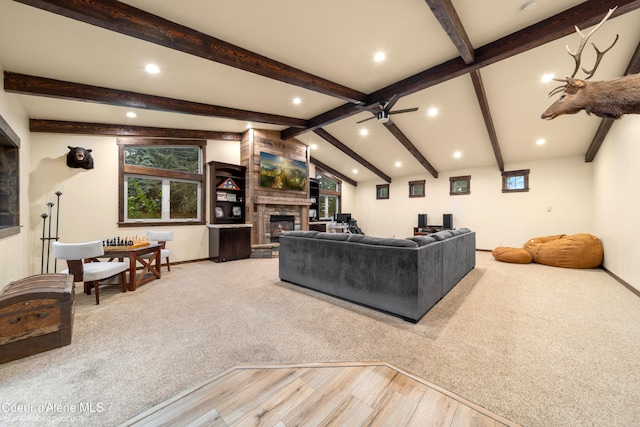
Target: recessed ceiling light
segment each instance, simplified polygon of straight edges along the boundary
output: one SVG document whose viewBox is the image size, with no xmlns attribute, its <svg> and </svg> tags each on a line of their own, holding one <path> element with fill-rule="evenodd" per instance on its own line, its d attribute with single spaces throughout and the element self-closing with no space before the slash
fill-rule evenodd
<svg viewBox="0 0 640 427">
<path fill-rule="evenodd" d="M 356 174 L 358 173 L 358 170 L 354 168 L 352 171 L 355 175 Z"/>
<path fill-rule="evenodd" d="M 360 133 L 362 136 L 366 136 L 368 134 L 368 130 L 366 128 L 362 128 L 360 131 Z"/>
<path fill-rule="evenodd" d="M 151 74 L 158 74 L 160 71 L 159 67 L 157 65 L 153 64 L 147 64 L 145 68 L 146 71 Z"/>
<path fill-rule="evenodd" d="M 377 52 L 374 56 L 374 61 L 377 62 L 381 62 L 385 60 L 386 56 L 387 55 L 383 52 Z"/>
<path fill-rule="evenodd" d="M 135 112 L 128 112 L 127 111 L 126 116 L 130 118 L 134 118 L 138 116 L 137 115 Z"/>
<path fill-rule="evenodd" d="M 400 161 L 396 161 L 398 162 L 395 162 L 395 166 L 397 167 L 401 167 L 402 163 Z"/>
<path fill-rule="evenodd" d="M 301 103 L 301 99 L 297 97 L 293 99 L 293 103 L 296 104 L 296 105 Z"/>
<path fill-rule="evenodd" d="M 541 82 L 543 83 L 547 83 L 553 80 L 555 76 L 551 73 L 545 73 L 541 78 Z"/>
<path fill-rule="evenodd" d="M 538 145 L 544 145 L 546 142 L 546 140 L 542 138 L 541 138 L 536 141 L 537 146 Z"/>
<path fill-rule="evenodd" d="M 531 10 L 537 6 L 537 0 L 528 0 L 521 6 L 520 10 L 523 12 L 525 12 Z"/>
<path fill-rule="evenodd" d="M 460 151 L 455 151 L 457 152 L 454 152 L 453 156 L 456 158 L 461 158 L 462 154 Z"/>
<path fill-rule="evenodd" d="M 316 150 L 318 148 L 317 145 L 318 144 L 311 144 L 310 147 L 312 150 Z"/>
<path fill-rule="evenodd" d="M 431 108 L 429 108 L 428 113 L 427 111 L 428 116 L 433 117 L 437 116 L 439 112 L 439 110 L 437 108 L 433 107 Z"/>
<path fill-rule="evenodd" d="M 247 129 L 252 129 L 252 124 L 248 123 L 246 126 Z"/>
</svg>

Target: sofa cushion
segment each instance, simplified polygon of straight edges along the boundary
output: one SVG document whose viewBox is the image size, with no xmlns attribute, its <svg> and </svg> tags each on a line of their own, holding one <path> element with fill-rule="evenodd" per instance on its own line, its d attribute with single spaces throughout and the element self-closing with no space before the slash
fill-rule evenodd
<svg viewBox="0 0 640 427">
<path fill-rule="evenodd" d="M 438 232 L 430 234 L 429 236 L 433 237 L 434 239 L 439 241 L 452 237 L 452 233 L 450 231 L 446 230 L 443 230 Z"/>
<path fill-rule="evenodd" d="M 386 246 L 401 247 L 418 247 L 417 243 L 406 239 L 389 238 L 385 238 L 369 236 L 363 235 L 353 234 L 349 236 L 348 241 L 353 242 L 374 245 Z"/>
<path fill-rule="evenodd" d="M 351 235 L 348 233 L 336 233 L 322 232 L 318 232 L 315 237 L 317 239 L 331 240 L 342 241 L 346 241 Z"/>
<path fill-rule="evenodd" d="M 409 237 L 408 239 L 417 243 L 418 246 L 423 246 L 437 241 L 436 240 L 435 238 L 429 235 L 420 235 L 422 236 L 417 236 Z"/>
<path fill-rule="evenodd" d="M 318 233 L 318 231 L 312 231 L 314 230 L 306 231 L 294 230 L 296 231 L 287 231 L 283 233 L 283 235 L 290 236 L 299 237 L 303 237 L 314 238 Z"/>
</svg>

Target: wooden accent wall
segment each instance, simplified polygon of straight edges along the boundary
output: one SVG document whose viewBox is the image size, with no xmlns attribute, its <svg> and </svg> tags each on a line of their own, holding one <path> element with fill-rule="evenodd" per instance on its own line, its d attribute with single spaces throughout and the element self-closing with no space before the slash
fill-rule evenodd
<svg viewBox="0 0 640 427">
<path fill-rule="evenodd" d="M 260 152 L 266 152 L 291 159 L 306 162 L 307 178 L 309 173 L 309 163 L 306 145 L 294 138 L 285 141 L 280 138 L 280 132 L 274 131 L 252 129 L 244 132 L 241 143 L 241 164 L 247 167 L 247 182 L 246 201 L 247 217 L 249 222 L 253 223 L 253 229 L 252 244 L 264 243 L 268 236 L 264 230 L 269 230 L 265 223 L 265 212 L 276 212 L 280 210 L 285 214 L 291 214 L 291 209 L 298 209 L 300 214 L 296 215 L 296 227 L 304 230 L 308 230 L 308 211 L 310 203 L 308 189 L 304 191 L 282 190 L 260 187 Z"/>
</svg>

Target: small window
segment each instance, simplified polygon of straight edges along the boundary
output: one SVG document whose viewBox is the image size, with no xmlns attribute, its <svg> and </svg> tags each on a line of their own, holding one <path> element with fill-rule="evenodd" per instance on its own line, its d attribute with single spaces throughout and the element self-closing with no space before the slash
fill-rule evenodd
<svg viewBox="0 0 640 427">
<path fill-rule="evenodd" d="M 420 180 L 422 181 L 410 181 L 409 184 L 409 197 L 412 198 L 421 197 L 425 197 L 425 180 Z"/>
<path fill-rule="evenodd" d="M 376 185 L 376 199 L 389 199 L 389 184 L 382 184 L 380 185 Z"/>
<path fill-rule="evenodd" d="M 337 212 L 340 212 L 341 186 L 342 181 L 330 174 L 317 168 L 316 172 L 316 176 L 319 181 L 319 186 L 318 215 L 321 220 L 331 220 Z"/>
<path fill-rule="evenodd" d="M 529 192 L 529 169 L 525 170 L 509 171 L 502 172 L 502 193 L 521 192 Z"/>
<path fill-rule="evenodd" d="M 466 195 L 470 194 L 470 183 L 471 175 L 466 176 L 450 177 L 450 195 Z"/>
</svg>

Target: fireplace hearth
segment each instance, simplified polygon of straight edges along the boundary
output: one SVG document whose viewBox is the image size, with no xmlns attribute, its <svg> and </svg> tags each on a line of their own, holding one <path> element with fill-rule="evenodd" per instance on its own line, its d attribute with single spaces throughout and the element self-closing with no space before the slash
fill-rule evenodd
<svg viewBox="0 0 640 427">
<path fill-rule="evenodd" d="M 270 242 L 279 242 L 279 236 L 286 231 L 294 230 L 295 222 L 295 216 L 291 215 L 270 215 L 270 224 L 269 228 L 270 232 Z"/>
</svg>

